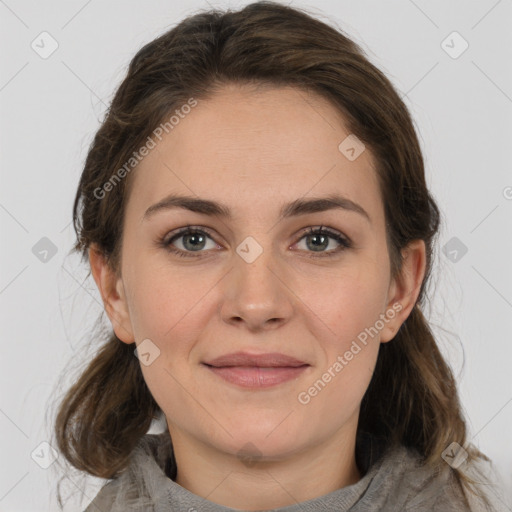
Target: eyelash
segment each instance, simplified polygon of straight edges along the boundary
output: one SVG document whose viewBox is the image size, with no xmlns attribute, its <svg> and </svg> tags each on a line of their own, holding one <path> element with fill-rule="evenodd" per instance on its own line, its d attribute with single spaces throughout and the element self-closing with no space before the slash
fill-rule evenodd
<svg viewBox="0 0 512 512">
<path fill-rule="evenodd" d="M 169 239 L 168 235 L 159 240 L 159 245 L 168 251 L 180 257 L 187 258 L 192 258 L 201 257 L 201 253 L 206 251 L 197 251 L 197 254 L 194 254 L 190 251 L 185 251 L 176 248 L 171 245 L 174 241 L 185 235 L 192 234 L 199 234 L 206 235 L 213 240 L 209 231 L 201 227 L 191 226 L 187 226 L 173 234 Z M 302 234 L 298 241 L 308 236 L 315 235 L 325 235 L 337 241 L 340 245 L 338 248 L 326 252 L 314 253 L 314 251 L 305 251 L 312 253 L 307 257 L 315 258 L 332 257 L 343 251 L 352 247 L 352 243 L 348 238 L 344 237 L 339 233 L 321 226 L 317 228 L 309 228 L 309 230 Z"/>
</svg>

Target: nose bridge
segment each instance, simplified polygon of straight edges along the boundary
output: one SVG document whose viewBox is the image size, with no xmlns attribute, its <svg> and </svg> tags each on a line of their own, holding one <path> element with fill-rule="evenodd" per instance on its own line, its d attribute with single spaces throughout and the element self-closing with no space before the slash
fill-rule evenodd
<svg viewBox="0 0 512 512">
<path fill-rule="evenodd" d="M 282 267 L 273 250 L 270 240 L 270 236 L 265 237 L 261 235 L 260 240 L 265 240 L 264 245 L 259 243 L 254 237 L 248 235 L 236 248 L 236 253 L 234 257 L 234 266 L 230 274 L 226 287 L 222 311 L 225 321 L 244 321 L 252 328 L 263 327 L 268 323 L 274 324 L 278 319 L 284 321 L 291 313 L 292 307 L 289 294 L 284 283 L 285 273 L 281 271 Z"/>
</svg>

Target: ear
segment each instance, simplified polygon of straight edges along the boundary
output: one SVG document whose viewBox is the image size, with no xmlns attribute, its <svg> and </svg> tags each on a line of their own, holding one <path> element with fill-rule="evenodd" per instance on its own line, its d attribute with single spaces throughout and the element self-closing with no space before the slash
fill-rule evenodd
<svg viewBox="0 0 512 512">
<path fill-rule="evenodd" d="M 118 338 L 125 343 L 129 344 L 134 342 L 134 338 L 122 280 L 108 264 L 106 259 L 102 251 L 98 249 L 96 245 L 92 244 L 88 252 L 91 271 L 102 298 L 105 310 L 110 320 L 115 333 Z"/>
<path fill-rule="evenodd" d="M 402 250 L 403 261 L 402 265 L 402 269 L 399 275 L 396 279 L 392 279 L 390 285 L 388 293 L 388 301 L 385 314 L 389 320 L 386 324 L 385 328 L 381 331 L 381 342 L 387 342 L 393 339 L 400 327 L 405 321 L 414 307 L 416 303 L 425 274 L 426 268 L 426 248 L 423 240 L 413 240 L 407 247 Z"/>
</svg>

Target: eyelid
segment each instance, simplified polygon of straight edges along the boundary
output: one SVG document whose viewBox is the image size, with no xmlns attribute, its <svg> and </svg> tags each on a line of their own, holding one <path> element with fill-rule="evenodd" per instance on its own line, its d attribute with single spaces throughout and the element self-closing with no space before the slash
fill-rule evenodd
<svg viewBox="0 0 512 512">
<path fill-rule="evenodd" d="M 172 240 L 190 232 L 197 232 L 195 231 L 203 232 L 208 235 L 214 240 L 213 231 L 206 227 L 197 225 L 187 225 L 167 233 L 163 238 L 163 242 L 168 243 Z"/>
<path fill-rule="evenodd" d="M 308 257 L 318 258 L 331 256 L 332 257 L 347 249 L 353 248 L 353 243 L 351 239 L 342 232 L 332 228 L 323 225 L 307 227 L 301 232 L 297 240 L 293 245 L 300 243 L 305 236 L 323 234 L 335 240 L 339 245 L 336 249 L 323 252 L 321 251 L 315 254 L 315 251 L 305 251 Z"/>
</svg>

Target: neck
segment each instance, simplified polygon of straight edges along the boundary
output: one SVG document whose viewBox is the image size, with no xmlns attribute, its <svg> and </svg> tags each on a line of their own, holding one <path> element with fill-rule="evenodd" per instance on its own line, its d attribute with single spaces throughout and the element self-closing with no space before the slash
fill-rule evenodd
<svg viewBox="0 0 512 512">
<path fill-rule="evenodd" d="M 170 429 L 178 471 L 175 481 L 187 490 L 212 502 L 228 507 L 247 510 L 265 510 L 283 507 L 313 499 L 358 482 L 362 476 L 356 464 L 355 455 L 355 429 L 348 434 L 343 428 L 327 441 L 299 452 L 270 460 L 263 457 L 257 460 L 241 459 L 235 454 L 217 450 L 210 445 L 206 446 L 177 429 Z"/>
</svg>

